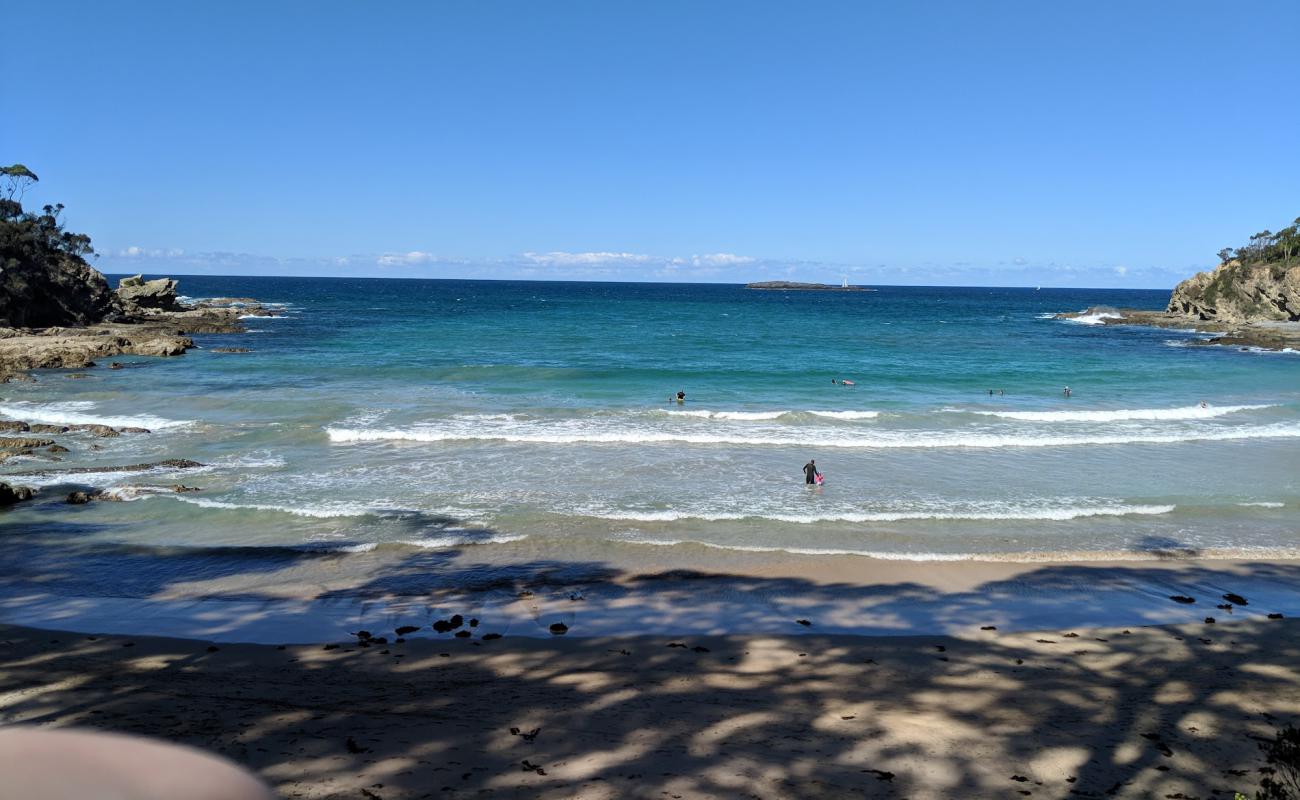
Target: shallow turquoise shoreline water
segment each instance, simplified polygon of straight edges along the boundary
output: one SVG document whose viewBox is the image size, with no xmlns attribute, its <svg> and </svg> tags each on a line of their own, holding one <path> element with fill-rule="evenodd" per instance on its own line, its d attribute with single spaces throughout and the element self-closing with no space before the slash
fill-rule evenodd
<svg viewBox="0 0 1300 800">
<path fill-rule="evenodd" d="M 35 565 L 72 564 L 44 589 L 82 597 L 147 595 L 181 583 L 189 594 L 269 591 L 289 562 L 303 585 L 370 569 L 367 553 L 472 552 L 485 583 L 515 566 L 555 557 L 646 571 L 669 559 L 720 572 L 743 554 L 779 559 L 782 553 L 917 560 L 1065 560 L 1300 556 L 1300 356 L 1186 346 L 1196 333 L 1094 326 L 1050 319 L 1052 313 L 1099 305 L 1159 308 L 1165 293 L 1083 290 L 882 288 L 864 293 L 756 292 L 730 286 L 208 278 L 182 278 L 182 290 L 192 297 L 245 295 L 285 304 L 281 317 L 250 319 L 246 335 L 196 337 L 202 348 L 178 359 L 127 358 L 128 369 L 2 387 L 0 415 L 32 421 L 140 424 L 154 433 L 112 440 L 103 451 L 74 436 L 65 462 L 10 461 L 4 472 L 42 470 L 43 501 L 4 514 L 10 593 L 42 577 Z M 131 502 L 64 506 L 56 498 L 88 479 L 59 472 L 69 466 L 141 463 L 177 456 L 206 463 L 198 473 L 118 473 L 92 480 Z M 800 467 L 814 457 L 828 480 L 819 491 L 804 487 Z M 419 593 L 440 580 L 433 569 L 408 576 L 399 591 Z M 179 480 L 204 489 L 189 496 L 154 491 Z M 248 355 L 213 354 L 215 346 L 250 347 Z M 323 562 L 297 555 L 323 552 L 341 555 Z"/>
</svg>

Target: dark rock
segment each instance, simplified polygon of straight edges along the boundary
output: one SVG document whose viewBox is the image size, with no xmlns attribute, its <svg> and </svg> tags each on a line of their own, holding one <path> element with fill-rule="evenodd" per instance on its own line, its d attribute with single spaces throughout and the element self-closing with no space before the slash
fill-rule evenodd
<svg viewBox="0 0 1300 800">
<path fill-rule="evenodd" d="M 410 625 L 397 627 L 395 630 L 396 635 L 401 636 L 418 631 L 420 628 L 417 626 L 411 626 Z"/>
<path fill-rule="evenodd" d="M 27 450 L 35 448 L 47 447 L 55 444 L 54 440 L 25 437 L 0 437 L 0 450 Z"/>
<path fill-rule="evenodd" d="M 372 634 L 367 630 L 360 630 L 354 634 L 357 638 L 363 640 L 367 640 L 372 638 Z"/>
<path fill-rule="evenodd" d="M 988 631 L 993 630 L 997 630 L 996 626 L 983 626 L 979 629 Z"/>
<path fill-rule="evenodd" d="M 479 620 L 476 618 L 471 618 L 468 623 L 471 628 L 476 628 L 479 624 Z"/>
<path fill-rule="evenodd" d="M 569 627 L 563 623 L 556 622 L 550 625 L 548 630 L 554 635 L 562 635 L 566 633 Z"/>
<path fill-rule="evenodd" d="M 250 348 L 238 347 L 219 347 L 215 348 L 211 348 L 209 352 L 228 354 L 240 354 L 252 352 Z"/>
<path fill-rule="evenodd" d="M 796 619 L 796 623 L 806 627 L 813 625 L 809 620 L 805 619 Z"/>
<path fill-rule="evenodd" d="M 67 426 L 69 431 L 73 431 L 88 432 L 98 437 L 102 437 L 106 438 L 119 436 L 119 432 L 110 426 L 98 424 L 74 424 Z"/>
<path fill-rule="evenodd" d="M 470 638 L 473 634 L 468 630 L 458 630 L 454 635 L 458 638 Z"/>
<path fill-rule="evenodd" d="M 79 326 L 98 322 L 114 310 L 115 298 L 104 277 L 80 257 L 52 252 L 44 258 L 8 260 L 0 272 L 0 327 L 17 328 L 45 328 L 57 326 Z"/>
<path fill-rule="evenodd" d="M 1206 624 L 1215 624 L 1216 622 L 1215 617 L 1205 617 L 1204 622 Z"/>
<path fill-rule="evenodd" d="M 448 621 L 452 629 L 460 628 L 464 624 L 464 620 L 462 616 L 458 614 L 451 617 Z"/>
<path fill-rule="evenodd" d="M 498 633 L 488 633 L 480 637 L 484 640 L 494 640 L 502 638 L 502 635 Z"/>
<path fill-rule="evenodd" d="M 168 459 L 162 461 L 136 465 L 117 466 L 81 467 L 62 470 L 57 474 L 90 474 L 106 472 L 128 472 L 145 471 L 153 469 L 188 469 L 202 467 L 201 463 L 185 459 Z M 38 470 L 24 473 L 14 473 L 14 474 L 37 475 L 45 476 L 51 474 L 49 470 Z M 101 449 L 96 445 L 92 445 L 90 449 Z"/>
<path fill-rule="evenodd" d="M 126 366 L 120 362 L 111 362 L 109 366 L 113 370 L 118 370 L 122 369 Z"/>
<path fill-rule="evenodd" d="M 1243 597 L 1234 593 L 1226 593 L 1221 597 L 1229 603 L 1242 606 L 1248 605 L 1248 601 Z"/>
<path fill-rule="evenodd" d="M 348 737 L 345 744 L 347 751 L 352 754 L 360 754 L 370 752 L 370 748 L 364 748 L 357 744 L 352 737 Z"/>
<path fill-rule="evenodd" d="M 44 424 L 34 424 L 30 426 L 30 431 L 36 433 L 59 434 L 66 433 L 70 430 L 67 426 Z"/>
<path fill-rule="evenodd" d="M 26 422 L 5 420 L 0 420 L 0 431 L 30 432 L 30 427 Z"/>
<path fill-rule="evenodd" d="M 451 631 L 453 628 L 449 622 L 445 620 L 437 620 L 431 626 L 436 633 L 445 633 Z"/>
<path fill-rule="evenodd" d="M 148 429 L 139 427 L 125 427 L 117 429 L 119 433 L 142 433 L 147 434 L 152 432 Z"/>
<path fill-rule="evenodd" d="M 12 486 L 8 483 L 0 482 L 0 507 L 12 505 L 18 502 L 29 500 L 34 495 L 34 491 L 30 487 L 22 486 Z"/>
<path fill-rule="evenodd" d="M 57 444 L 53 444 L 47 448 L 47 452 L 52 453 L 58 454 L 70 452 L 68 448 L 62 446 Z"/>
<path fill-rule="evenodd" d="M 1196 602 L 1195 598 L 1181 595 L 1174 595 L 1169 597 L 1172 601 L 1182 604 L 1192 604 Z"/>
<path fill-rule="evenodd" d="M 1282 619 L 1284 614 L 1279 613 L 1271 613 L 1267 614 L 1267 619 Z"/>
<path fill-rule="evenodd" d="M 89 503 L 93 498 L 92 494 L 82 491 L 74 491 L 67 496 L 66 501 L 69 504 L 76 505 Z"/>
<path fill-rule="evenodd" d="M 191 487 L 180 484 L 175 484 L 170 487 L 171 491 L 178 493 L 185 493 L 202 491 L 197 487 Z"/>
</svg>

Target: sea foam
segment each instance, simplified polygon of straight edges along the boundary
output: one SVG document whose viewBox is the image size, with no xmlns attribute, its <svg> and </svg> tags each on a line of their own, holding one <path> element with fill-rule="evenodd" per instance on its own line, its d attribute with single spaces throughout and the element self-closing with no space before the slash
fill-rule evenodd
<svg viewBox="0 0 1300 800">
<path fill-rule="evenodd" d="M 1056 411 L 991 411 L 977 410 L 969 413 L 1023 421 L 1046 422 L 1088 422 L 1139 421 L 1167 421 L 1209 419 L 1240 412 L 1270 408 L 1272 404 L 1256 404 L 1258 405 L 1195 406 L 1161 409 L 1084 410 Z"/>
<path fill-rule="evenodd" d="M 1092 507 L 1029 508 L 994 510 L 843 512 L 816 513 L 812 514 L 701 512 L 684 511 L 626 512 L 599 513 L 591 515 L 602 519 L 651 522 L 669 522 L 685 520 L 715 521 L 752 519 L 804 524 L 846 522 L 850 523 L 928 520 L 952 521 L 1066 521 L 1079 518 L 1103 516 L 1152 515 L 1166 514 L 1175 510 L 1176 505 L 1111 505 Z"/>
<path fill-rule="evenodd" d="M 139 427 L 155 430 L 181 427 L 196 424 L 191 420 L 173 420 L 150 415 L 108 415 L 88 412 L 96 408 L 96 403 L 89 401 L 73 401 L 50 403 L 37 403 L 22 401 L 0 403 L 0 414 L 15 419 L 31 423 L 53 424 L 57 425 L 96 424 L 118 428 L 123 427 Z"/>
<path fill-rule="evenodd" d="M 699 433 L 651 428 L 546 424 L 493 428 L 489 426 L 429 425 L 390 429 L 325 428 L 331 443 L 386 442 L 406 441 L 428 443 L 494 441 L 533 444 L 671 444 L 753 446 L 789 446 L 868 449 L 883 449 L 1055 447 L 1132 444 L 1173 444 L 1186 442 L 1281 438 L 1300 438 L 1300 423 L 1282 423 L 1221 429 L 1156 432 L 1139 430 L 1117 433 L 1066 435 L 1059 434 L 884 431 L 857 431 L 808 433 L 780 431 Z"/>
</svg>

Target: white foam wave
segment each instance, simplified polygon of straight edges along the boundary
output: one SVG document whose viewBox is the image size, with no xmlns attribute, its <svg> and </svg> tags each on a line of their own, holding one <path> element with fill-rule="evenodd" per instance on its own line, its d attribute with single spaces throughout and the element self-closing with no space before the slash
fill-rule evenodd
<svg viewBox="0 0 1300 800">
<path fill-rule="evenodd" d="M 429 549 L 436 549 L 469 545 L 494 544 L 501 544 L 519 541 L 528 538 L 528 534 L 490 534 L 486 535 L 478 534 L 472 531 L 467 531 L 461 534 L 454 534 L 417 540 L 399 540 L 400 544 Z"/>
<path fill-rule="evenodd" d="M 1249 507 L 1274 508 L 1281 508 L 1285 506 L 1285 503 L 1281 502 L 1261 501 L 1257 502 L 1241 502 L 1237 503 L 1238 506 Z"/>
<path fill-rule="evenodd" d="M 1076 317 L 1066 318 L 1065 321 L 1077 324 L 1086 325 L 1102 325 L 1108 319 L 1123 319 L 1123 315 L 1113 312 L 1098 312 L 1091 314 L 1084 314 Z"/>
<path fill-rule="evenodd" d="M 0 478 L 15 484 L 38 488 L 59 485 L 86 485 L 111 489 L 114 482 L 146 475 L 161 476 L 175 474 L 189 475 L 210 471 L 211 467 L 177 468 L 164 466 L 145 469 L 94 472 L 50 471 L 35 475 L 18 475 Z"/>
<path fill-rule="evenodd" d="M 718 521 L 756 519 L 802 524 L 836 522 L 893 522 L 917 520 L 984 521 L 1063 521 L 1087 517 L 1167 514 L 1176 509 L 1175 505 L 1113 505 L 1096 507 L 1072 507 L 992 510 L 928 511 L 837 512 L 810 514 L 662 511 L 646 512 L 620 511 L 591 514 L 598 518 L 614 520 L 652 522 L 671 522 L 685 520 Z"/>
<path fill-rule="evenodd" d="M 210 466 L 214 468 L 227 469 L 243 469 L 276 468 L 285 466 L 287 462 L 283 457 L 272 454 L 266 450 L 242 455 L 224 457 L 212 462 Z"/>
<path fill-rule="evenodd" d="M 85 413 L 97 407 L 92 401 L 72 401 L 53 403 L 36 403 L 24 401 L 0 403 L 0 413 L 8 417 L 32 423 L 63 425 L 86 424 L 98 424 L 117 428 L 126 427 L 139 427 L 156 430 L 192 425 L 195 421 L 166 419 L 152 415 L 107 415 Z"/>
<path fill-rule="evenodd" d="M 287 317 L 287 315 L 265 314 L 247 314 L 238 316 L 238 319 L 282 319 Z"/>
<path fill-rule="evenodd" d="M 739 421 L 758 421 L 775 420 L 791 412 L 786 411 L 748 412 L 740 411 L 693 410 L 668 410 L 663 412 L 669 415 L 708 419 L 717 419 Z"/>
<path fill-rule="evenodd" d="M 805 414 L 818 417 L 842 420 L 852 420 L 871 419 L 879 417 L 880 411 L 861 411 L 809 410 L 802 412 L 786 410 L 764 411 L 721 411 L 694 409 L 687 410 L 666 410 L 661 412 L 672 416 L 735 421 L 771 421 Z"/>
<path fill-rule="evenodd" d="M 310 507 L 298 507 L 274 504 L 254 503 L 238 503 L 201 498 L 173 495 L 175 500 L 202 507 L 229 510 L 249 510 L 279 512 L 298 516 L 316 518 L 332 518 L 365 516 L 381 514 L 406 513 L 414 513 L 407 509 L 395 508 L 391 505 L 375 503 L 366 504 L 341 501 L 324 501 Z"/>
<path fill-rule="evenodd" d="M 1139 431 L 1091 435 L 964 433 L 896 431 L 848 431 L 816 435 L 776 430 L 752 433 L 694 433 L 670 430 L 560 424 L 492 428 L 488 426 L 420 426 L 398 429 L 325 428 L 331 443 L 403 441 L 430 443 L 466 441 L 496 441 L 532 444 L 673 444 L 755 446 L 787 446 L 870 449 L 1058 447 L 1133 444 L 1169 444 L 1200 441 L 1222 441 L 1275 438 L 1300 438 L 1300 424 L 1277 424 L 1209 430 L 1162 432 Z"/>
<path fill-rule="evenodd" d="M 1053 312 L 1045 312 L 1034 315 L 1036 319 L 1055 319 L 1057 316 L 1057 314 Z"/>
<path fill-rule="evenodd" d="M 880 412 L 876 411 L 831 411 L 811 410 L 806 412 L 815 416 L 843 420 L 849 420 L 872 419 L 879 417 Z"/>
<path fill-rule="evenodd" d="M 970 412 L 975 414 L 1024 421 L 1047 422 L 1106 422 L 1135 420 L 1146 421 L 1162 421 L 1208 419 L 1245 411 L 1274 407 L 1269 404 L 1251 405 L 1209 406 L 1205 407 L 1196 406 L 1162 409 L 1082 410 L 1060 411 L 988 411 L 978 410 Z"/>
<path fill-rule="evenodd" d="M 462 533 L 412 540 L 400 540 L 390 543 L 394 544 L 427 549 L 441 549 L 474 545 L 499 544 L 514 542 L 528 538 L 527 534 L 495 534 L 479 535 L 470 530 Z M 355 554 L 370 552 L 380 546 L 381 542 L 369 542 L 333 544 L 326 542 L 313 543 L 294 548 L 316 552 L 333 552 Z"/>
</svg>

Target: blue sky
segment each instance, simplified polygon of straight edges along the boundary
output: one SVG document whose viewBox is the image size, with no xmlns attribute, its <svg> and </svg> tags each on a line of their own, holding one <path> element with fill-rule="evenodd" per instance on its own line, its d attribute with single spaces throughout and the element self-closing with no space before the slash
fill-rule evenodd
<svg viewBox="0 0 1300 800">
<path fill-rule="evenodd" d="M 0 161 L 25 163 L 42 177 L 28 201 L 66 203 L 70 225 L 93 236 L 105 272 L 729 281 L 775 278 L 905 284 L 1169 287 L 1260 229 L 1282 227 L 1300 214 L 1300 107 L 1293 101 L 1300 72 L 1300 2 L 1148 2 L 555 2 L 50 2 L 6 4 Z"/>
</svg>

